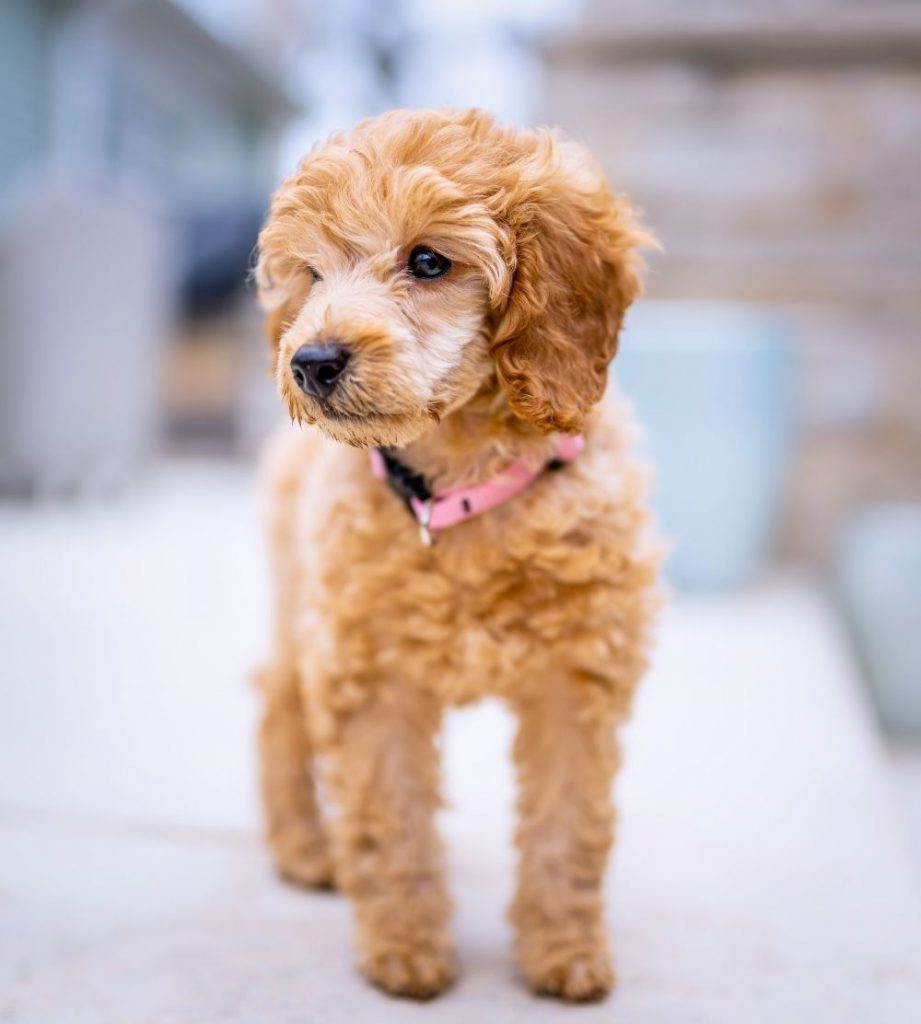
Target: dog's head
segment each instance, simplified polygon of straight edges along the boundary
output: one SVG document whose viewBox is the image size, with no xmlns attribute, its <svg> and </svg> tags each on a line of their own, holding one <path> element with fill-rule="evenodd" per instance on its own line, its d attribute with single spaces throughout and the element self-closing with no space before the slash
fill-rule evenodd
<svg viewBox="0 0 921 1024">
<path fill-rule="evenodd" d="M 639 292 L 637 245 L 646 241 L 625 201 L 612 196 L 587 153 L 547 132 L 524 132 L 502 127 L 485 112 L 392 112 L 364 122 L 313 150 L 276 192 L 260 240 L 256 278 L 275 355 L 277 385 L 293 418 L 318 424 L 331 437 L 357 445 L 404 445 L 485 389 L 503 392 L 513 413 L 543 431 L 578 432 L 585 413 L 602 395 L 625 309 Z"/>
</svg>

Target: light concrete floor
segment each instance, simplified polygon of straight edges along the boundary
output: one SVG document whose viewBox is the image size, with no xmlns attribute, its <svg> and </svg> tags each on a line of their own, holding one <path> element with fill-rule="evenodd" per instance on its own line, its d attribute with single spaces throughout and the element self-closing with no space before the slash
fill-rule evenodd
<svg viewBox="0 0 921 1024">
<path fill-rule="evenodd" d="M 916 865 L 921 876 L 921 741 L 917 740 L 911 741 L 905 738 L 891 741 L 889 748 L 892 779 L 901 820 Z"/>
<path fill-rule="evenodd" d="M 449 850 L 462 978 L 440 1002 L 421 1006 L 392 1001 L 365 986 L 351 968 L 349 911 L 340 896 L 291 891 L 273 879 L 259 838 L 252 752 L 256 701 L 243 679 L 267 636 L 266 587 L 249 469 L 202 464 L 164 467 L 148 485 L 115 506 L 0 510 L 0 1019 L 8 1024 L 312 1024 L 424 1020 L 497 1024 L 573 1019 L 583 1022 L 773 1024 L 907 1024 L 921 1020 L 921 904 L 901 820 L 891 779 L 836 621 L 819 593 L 802 580 L 776 580 L 740 594 L 677 601 L 665 617 L 655 667 L 641 693 L 627 740 L 626 768 L 616 790 L 623 817 L 611 874 L 610 922 L 621 985 L 608 1003 L 574 1010 L 528 996 L 515 976 L 503 914 L 511 887 L 512 782 L 506 755 L 513 725 L 501 707 L 487 703 L 452 715 L 444 742 L 448 807 L 441 819 Z"/>
</svg>

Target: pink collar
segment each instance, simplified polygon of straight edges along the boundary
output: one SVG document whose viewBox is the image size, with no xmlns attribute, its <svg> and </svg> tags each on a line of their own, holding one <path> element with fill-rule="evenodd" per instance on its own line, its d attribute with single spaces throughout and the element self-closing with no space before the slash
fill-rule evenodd
<svg viewBox="0 0 921 1024">
<path fill-rule="evenodd" d="M 505 502 L 525 489 L 550 466 L 572 462 L 583 449 L 585 442 L 583 435 L 559 435 L 555 458 L 545 465 L 535 468 L 523 458 L 514 461 L 497 476 L 482 484 L 454 488 L 427 498 L 405 493 L 403 488 L 398 488 L 383 454 L 377 448 L 370 451 L 373 472 L 377 478 L 388 483 L 403 497 L 419 525 L 421 539 L 426 546 L 431 545 L 433 532 L 444 530 L 473 518 Z"/>
</svg>

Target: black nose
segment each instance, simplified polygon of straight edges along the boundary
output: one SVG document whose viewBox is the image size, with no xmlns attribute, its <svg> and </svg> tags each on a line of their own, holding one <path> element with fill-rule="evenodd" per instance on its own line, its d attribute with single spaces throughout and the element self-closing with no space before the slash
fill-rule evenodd
<svg viewBox="0 0 921 1024">
<path fill-rule="evenodd" d="M 320 345 L 303 346 L 296 351 L 290 362 L 290 366 L 293 378 L 302 391 L 318 398 L 325 398 L 333 391 L 350 358 L 350 352 L 336 342 Z"/>
</svg>

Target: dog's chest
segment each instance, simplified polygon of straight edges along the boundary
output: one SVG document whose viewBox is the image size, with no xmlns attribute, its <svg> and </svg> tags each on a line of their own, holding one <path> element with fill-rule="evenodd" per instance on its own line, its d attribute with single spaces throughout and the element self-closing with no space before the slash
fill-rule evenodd
<svg viewBox="0 0 921 1024">
<path fill-rule="evenodd" d="M 490 693 L 501 693 L 507 682 L 518 678 L 540 649 L 540 625 L 555 597 L 551 580 L 535 584 L 534 572 L 516 563 L 498 544 L 481 542 L 474 524 L 463 527 L 465 534 L 439 539 L 435 551 L 424 548 L 405 510 L 388 500 L 369 514 L 367 531 L 363 520 L 332 508 L 321 533 L 323 543 L 309 545 L 301 574 L 302 593 L 299 643 L 311 675 L 366 680 L 383 677 L 407 679 L 438 689 L 445 701 L 460 704 Z"/>
<path fill-rule="evenodd" d="M 444 531 L 433 548 L 424 547 L 409 512 L 381 482 L 372 478 L 363 460 L 346 472 L 326 475 L 323 484 L 303 488 L 298 534 L 299 579 L 297 641 L 304 675 L 340 688 L 359 682 L 361 689 L 383 679 L 418 682 L 438 689 L 447 702 L 463 702 L 484 695 L 509 693 L 525 679 L 539 675 L 568 647 L 584 647 L 584 638 L 609 633 L 619 613 L 610 593 L 613 575 L 623 572 L 633 526 L 617 527 L 617 510 L 603 504 L 593 484 L 590 501 L 571 489 L 579 484 L 575 474 L 541 480 L 525 493 L 483 517 Z"/>
</svg>

